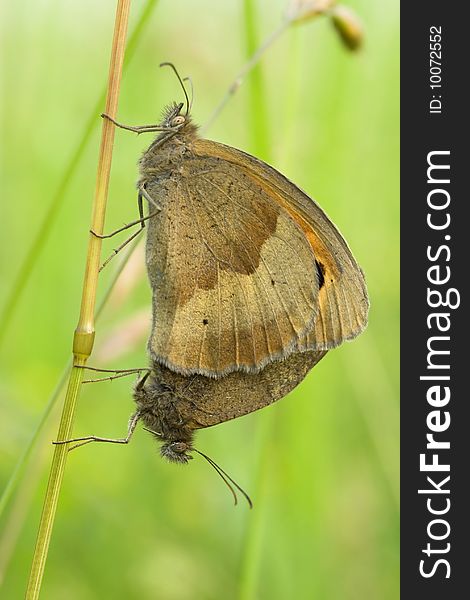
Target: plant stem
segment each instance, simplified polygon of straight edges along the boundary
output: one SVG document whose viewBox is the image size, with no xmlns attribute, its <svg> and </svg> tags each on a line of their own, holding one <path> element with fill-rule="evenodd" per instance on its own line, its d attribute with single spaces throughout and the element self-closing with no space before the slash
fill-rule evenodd
<svg viewBox="0 0 470 600">
<path fill-rule="evenodd" d="M 49 422 L 50 418 L 66 384 L 70 372 L 72 360 L 69 360 L 50 398 L 32 435 L 16 465 L 0 497 L 0 519 L 2 519 L 6 508 L 12 497 L 15 493 L 15 504 L 24 503 L 24 496 L 28 493 L 24 489 L 31 485 L 35 488 L 43 468 L 43 458 L 37 464 L 31 465 L 31 458 L 34 448 L 43 437 L 44 429 Z M 12 509 L 2 522 L 2 534 L 0 538 L 0 587 L 9 562 L 22 524 L 13 524 L 15 516 Z M 126 264 L 128 259 L 138 245 L 136 241 L 121 259 L 109 285 L 100 301 L 96 314 L 96 321 L 102 313 L 113 290 L 115 284 Z M 5 540 L 4 531 L 9 531 L 14 541 Z M 24 475 L 27 467 L 29 473 Z"/>
<path fill-rule="evenodd" d="M 94 340 L 94 316 L 102 240 L 90 233 L 79 321 L 74 335 L 73 346 L 74 361 L 70 376 L 57 438 L 63 440 L 71 437 L 75 408 L 83 377 L 83 368 L 91 353 Z M 26 600 L 36 600 L 39 595 L 66 462 L 69 444 L 55 446 L 50 475 L 44 503 L 26 596 Z M 124 53 L 130 4 L 130 0 L 118 0 L 109 72 L 107 97 L 105 111 L 112 117 L 116 116 Z M 100 235 L 103 231 L 114 138 L 114 127 L 109 120 L 104 119 L 102 125 L 102 133 L 93 206 L 91 229 Z"/>
<path fill-rule="evenodd" d="M 252 55 L 248 61 L 239 72 L 228 89 L 221 101 L 214 110 L 207 121 L 201 129 L 201 133 L 204 133 L 213 123 L 231 98 L 238 90 L 246 76 L 258 63 L 262 56 L 283 33 L 287 30 L 291 23 L 287 20 L 284 20 L 278 28 L 273 32 L 269 36 L 258 48 Z M 247 45 L 250 44 L 248 29 L 246 26 L 247 32 Z"/>
<path fill-rule="evenodd" d="M 255 508 L 245 529 L 241 555 L 238 592 L 237 600 L 252 600 L 258 597 L 258 588 L 262 557 L 262 548 L 266 525 L 268 500 L 267 495 L 267 486 L 269 482 L 273 451 L 271 443 L 271 439 L 276 417 L 274 411 L 267 411 L 259 427 L 256 437 L 256 462 L 254 471 L 254 478 L 257 483 L 254 495 L 257 499 Z M 270 150 L 268 142 L 269 122 L 267 115 L 262 111 L 262 107 L 268 104 L 268 99 L 257 69 L 253 74 L 253 86 L 252 90 L 250 112 L 261 124 L 261 130 L 252 129 L 253 134 L 252 143 L 257 155 L 263 154 L 266 160 L 270 160 Z M 253 4 L 246 0 L 245 7 L 245 23 L 248 52 L 252 43 L 256 43 L 256 32 L 248 30 L 255 22 L 252 15 Z M 259 58 L 264 51 L 284 32 L 291 21 L 284 21 L 281 25 L 253 55 L 252 59 L 247 64 L 253 66 L 255 57 Z M 295 70 L 289 69 L 285 77 L 286 89 L 290 91 L 288 101 L 290 106 L 295 106 L 299 89 L 293 82 Z M 289 64 L 297 57 L 293 56 Z M 294 111 L 288 115 L 292 118 Z"/>
<path fill-rule="evenodd" d="M 254 469 L 256 485 L 255 496 L 257 500 L 255 509 L 247 523 L 242 544 L 242 549 L 237 599 L 242 600 L 252 600 L 257 597 L 261 550 L 263 539 L 266 505 L 266 484 L 269 473 L 269 464 L 266 460 L 266 454 L 272 429 L 273 415 L 271 410 L 265 417 L 257 432 L 256 439 L 256 464 Z M 266 112 L 262 107 L 267 105 L 267 97 L 261 70 L 258 65 L 253 71 L 249 97 L 249 111 L 251 122 L 251 145 L 255 154 L 269 161 L 269 121 Z M 244 32 L 246 52 L 251 58 L 245 67 L 253 68 L 257 64 L 260 57 L 264 52 L 286 29 L 290 22 L 284 21 L 257 51 L 253 51 L 257 46 L 258 33 L 256 29 L 255 4 L 254 0 L 244 0 Z"/>
<path fill-rule="evenodd" d="M 3 342 L 26 285 L 47 241 L 60 209 L 64 202 L 69 185 L 94 131 L 97 117 L 100 113 L 105 100 L 106 88 L 100 93 L 96 103 L 93 107 L 87 120 L 80 140 L 66 166 L 63 175 L 46 211 L 43 219 L 32 242 L 27 250 L 25 258 L 18 268 L 16 277 L 5 302 L 0 317 L 0 348 Z M 134 29 L 129 37 L 123 69 L 125 70 L 133 55 L 140 37 L 153 12 L 158 0 L 147 0 L 139 19 L 136 24 Z"/>
<path fill-rule="evenodd" d="M 265 82 L 261 66 L 258 60 L 250 79 L 248 92 L 249 96 L 248 103 L 249 107 L 248 116 L 248 124 L 251 137 L 251 146 L 254 153 L 261 158 L 265 160 L 269 160 L 269 151 L 270 147 L 269 138 L 269 131 L 267 110 L 268 110 L 267 104 L 264 104 L 267 96 Z M 245 23 L 244 32 L 244 39 L 246 51 L 248 56 L 256 57 L 256 51 L 259 45 L 258 40 L 256 9 L 256 3 L 251 0 L 244 0 L 244 19 Z M 268 39 L 268 45 L 273 44 L 273 35 L 275 40 L 281 34 L 286 26 L 285 20 L 278 29 Z M 262 46 L 266 47 L 266 43 Z M 248 64 L 253 60 L 251 59 Z"/>
</svg>

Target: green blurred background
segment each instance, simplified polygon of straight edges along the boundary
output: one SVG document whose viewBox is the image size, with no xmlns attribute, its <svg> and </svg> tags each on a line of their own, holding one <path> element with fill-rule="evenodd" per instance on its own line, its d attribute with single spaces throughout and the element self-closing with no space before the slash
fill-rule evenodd
<svg viewBox="0 0 470 600">
<path fill-rule="evenodd" d="M 398 1 L 351 0 L 350 5 L 362 18 L 367 34 L 363 50 L 355 55 L 344 48 L 326 18 L 291 27 L 265 55 L 206 135 L 264 158 L 317 199 L 343 233 L 366 274 L 371 299 L 370 326 L 357 340 L 331 352 L 289 397 L 262 411 L 198 433 L 198 446 L 214 458 L 248 490 L 255 503 L 253 512 L 242 502 L 235 509 L 221 481 L 205 462 L 197 458 L 186 468 L 163 463 L 150 436 L 139 429 L 130 446 L 88 445 L 69 456 L 41 597 L 51 600 L 84 600 L 101 598 L 185 600 L 232 599 L 398 599 L 399 494 L 398 489 L 398 399 L 399 285 L 398 281 L 399 75 Z M 97 104 L 106 81 L 115 7 L 114 0 L 72 2 L 32 1 L 1 4 L 1 241 L 0 308 L 2 319 L 0 405 L 0 479 L 4 490 L 37 427 L 70 357 L 72 336 L 78 315 L 103 104 Z M 130 33 L 147 12 L 122 83 L 119 117 L 125 123 L 143 124 L 157 120 L 164 105 L 182 95 L 170 71 L 157 69 L 160 61 L 171 60 L 195 83 L 194 120 L 203 124 L 252 50 L 279 26 L 287 1 L 135 0 L 131 8 Z M 26 462 L 4 497 L 0 517 L 0 597 L 11 599 L 22 598 L 29 570 L 63 392 Z M 98 323 L 93 365 L 111 369 L 146 365 L 150 294 L 139 250 L 127 265 Z M 84 386 L 76 415 L 75 434 L 123 435 L 132 408 L 132 378 Z M 106 229 L 110 231 L 136 216 L 136 160 L 151 138 L 117 130 Z M 117 258 L 100 278 L 100 299 L 120 265 Z M 92 118 L 92 130 L 78 160 L 73 160 Z M 35 258 L 27 278 L 20 269 L 32 250 Z M 25 284 L 21 295 L 15 287 L 19 278 Z"/>
</svg>

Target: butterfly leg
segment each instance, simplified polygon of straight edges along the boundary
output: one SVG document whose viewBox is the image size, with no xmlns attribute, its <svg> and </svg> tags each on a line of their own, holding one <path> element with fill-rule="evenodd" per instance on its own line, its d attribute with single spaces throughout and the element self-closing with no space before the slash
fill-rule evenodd
<svg viewBox="0 0 470 600">
<path fill-rule="evenodd" d="M 161 207 L 160 206 L 150 195 L 147 191 L 145 187 L 145 183 L 141 183 L 138 188 L 139 190 L 140 200 L 139 209 L 140 211 L 142 197 L 144 197 L 149 203 L 151 205 L 155 207 L 157 212 L 161 211 Z"/>
<path fill-rule="evenodd" d="M 67 440 L 52 441 L 53 445 L 59 445 L 71 443 L 75 444 L 68 449 L 69 451 L 92 442 L 101 442 L 121 444 L 128 444 L 134 432 L 142 412 L 138 411 L 132 415 L 129 422 L 127 434 L 125 438 L 108 438 L 96 436 L 89 436 L 74 438 Z"/>
<path fill-rule="evenodd" d="M 141 233 L 145 226 L 145 221 L 155 216 L 161 209 L 152 199 L 152 205 L 155 206 L 156 210 L 145 217 L 144 215 L 142 198 L 150 199 L 150 197 L 142 185 L 139 188 L 138 201 L 138 205 L 140 218 L 116 230 L 109 234 L 105 235 L 98 234 L 92 230 L 89 231 L 96 237 L 103 239 L 110 238 L 123 231 L 140 224 L 140 229 L 129 237 L 124 242 L 114 249 L 112 254 L 108 257 L 100 267 L 100 271 L 104 269 L 111 260 L 126 246 Z"/>
<path fill-rule="evenodd" d="M 82 383 L 89 383 L 105 381 L 109 381 L 134 374 L 140 375 L 143 371 L 145 374 L 141 379 L 137 385 L 142 385 L 150 374 L 151 370 L 147 367 L 143 368 L 123 369 L 104 369 L 86 366 L 78 366 L 81 368 L 92 371 L 102 373 L 112 373 L 113 375 L 103 377 L 95 379 L 91 379 L 83 380 Z"/>
<path fill-rule="evenodd" d="M 163 127 L 159 124 L 154 124 L 139 126 L 131 126 L 122 124 L 118 122 L 106 113 L 101 113 L 101 117 L 106 119 L 113 123 L 116 126 L 122 129 L 134 132 L 138 134 L 147 132 L 166 131 L 173 131 L 172 127 Z"/>
</svg>

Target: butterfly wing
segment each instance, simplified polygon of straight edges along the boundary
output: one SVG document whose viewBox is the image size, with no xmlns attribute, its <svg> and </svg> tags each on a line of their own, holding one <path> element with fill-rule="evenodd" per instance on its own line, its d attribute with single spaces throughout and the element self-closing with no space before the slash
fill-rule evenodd
<svg viewBox="0 0 470 600">
<path fill-rule="evenodd" d="M 147 181 L 146 190 L 163 208 L 158 215 L 148 221 L 147 263 L 153 294 L 153 326 L 149 344 L 151 358 L 183 375 L 198 374 L 217 378 L 233 371 L 257 372 L 270 362 L 287 356 L 304 345 L 305 337 L 312 328 L 317 314 L 319 277 L 313 250 L 303 231 L 284 207 L 280 206 L 265 187 L 239 166 L 218 157 L 219 144 L 213 144 L 207 151 L 184 160 L 168 177 Z"/>
<path fill-rule="evenodd" d="M 326 353 L 326 351 L 312 351 L 292 354 L 284 360 L 271 363 L 258 373 L 233 372 L 218 380 L 198 375 L 187 377 L 154 363 L 153 377 L 167 389 L 171 391 L 171 404 L 177 412 L 179 421 L 191 430 L 199 429 L 216 425 L 252 412 L 271 404 L 285 396 L 297 386 Z"/>
<path fill-rule="evenodd" d="M 336 347 L 344 341 L 352 339 L 361 333 L 367 324 L 369 302 L 364 275 L 354 258 L 345 240 L 317 203 L 280 173 L 262 161 L 237 149 L 198 138 L 194 145 L 195 152 L 202 155 L 212 151 L 214 143 L 217 147 L 217 154 L 221 160 L 231 163 L 246 174 L 248 178 L 259 186 L 287 212 L 303 232 L 313 251 L 320 276 L 319 290 L 317 299 L 318 308 L 314 326 L 306 335 L 302 345 L 305 349 L 323 350 Z"/>
</svg>

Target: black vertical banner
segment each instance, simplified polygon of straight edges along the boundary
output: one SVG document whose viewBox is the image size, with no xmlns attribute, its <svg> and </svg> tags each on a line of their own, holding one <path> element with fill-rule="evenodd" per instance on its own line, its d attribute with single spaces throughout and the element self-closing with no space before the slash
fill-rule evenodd
<svg viewBox="0 0 470 600">
<path fill-rule="evenodd" d="M 401 8 L 401 328 L 401 596 L 403 600 L 420 598 L 459 599 L 468 595 L 470 526 L 470 395 L 466 385 L 466 375 L 470 374 L 470 354 L 465 343 L 468 337 L 468 291 L 470 247 L 470 194 L 467 180 L 470 176 L 469 125 L 469 100 L 467 96 L 469 23 L 456 3 L 429 0 L 417 3 L 403 2 Z"/>
</svg>

